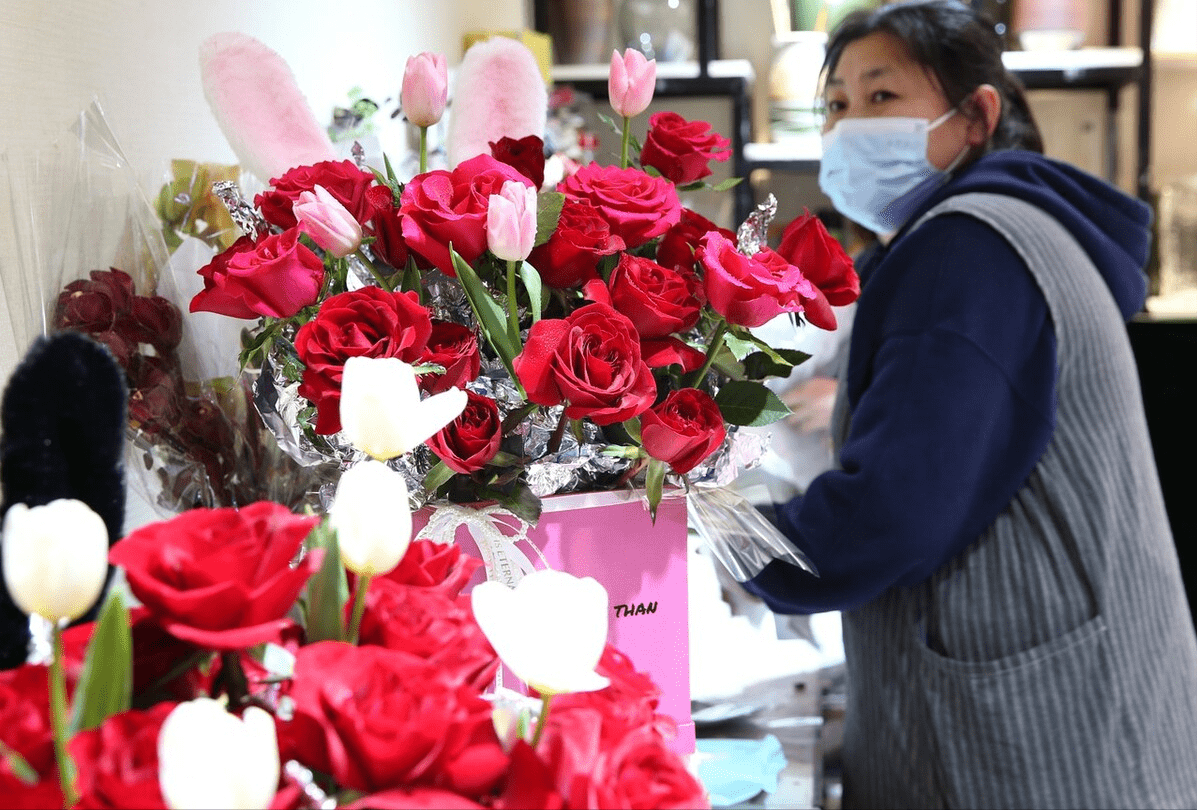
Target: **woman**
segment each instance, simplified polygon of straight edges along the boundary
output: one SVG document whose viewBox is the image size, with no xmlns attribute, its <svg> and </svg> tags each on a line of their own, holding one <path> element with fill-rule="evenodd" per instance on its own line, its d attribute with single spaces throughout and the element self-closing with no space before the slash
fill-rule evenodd
<svg viewBox="0 0 1197 810">
<path fill-rule="evenodd" d="M 745 585 L 780 613 L 843 610 L 849 691 L 843 756 L 846 806 L 1197 807 L 1197 645 L 1156 473 L 1124 322 L 1144 304 L 1149 208 L 1073 167 L 1045 158 L 1024 95 L 1001 63 L 1001 46 L 991 28 L 962 3 L 933 0 L 887 6 L 847 18 L 829 40 L 825 65 L 826 126 L 820 184 L 842 214 L 876 232 L 878 244 L 857 263 L 862 280 L 843 389 L 838 469 L 817 477 L 803 495 L 778 506 L 778 525 L 820 571 L 817 578 L 782 561 L 773 561 Z"/>
</svg>

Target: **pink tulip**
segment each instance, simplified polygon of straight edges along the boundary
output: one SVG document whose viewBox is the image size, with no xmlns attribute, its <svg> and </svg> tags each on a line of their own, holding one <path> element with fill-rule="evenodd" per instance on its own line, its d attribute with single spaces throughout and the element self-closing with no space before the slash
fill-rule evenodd
<svg viewBox="0 0 1197 810">
<path fill-rule="evenodd" d="M 656 76 L 656 60 L 648 60 L 639 50 L 627 49 L 621 57 L 618 51 L 613 52 L 610 67 L 608 90 L 610 103 L 616 113 L 626 118 L 634 117 L 645 110 L 653 98 Z"/>
<path fill-rule="evenodd" d="M 428 127 L 440 121 L 446 107 L 448 87 L 446 59 L 442 54 L 424 52 L 407 59 L 401 92 L 401 105 L 403 113 L 412 124 L 421 127 Z"/>
<path fill-rule="evenodd" d="M 490 194 L 486 228 L 488 247 L 497 258 L 509 261 L 521 261 L 527 258 L 533 248 L 537 229 L 537 194 L 534 188 L 518 181 L 505 181 L 499 194 Z"/>
<path fill-rule="evenodd" d="M 313 239 L 318 246 L 337 258 L 343 258 L 359 249 L 363 236 L 361 226 L 349 211 L 321 185 L 315 185 L 313 191 L 303 191 L 292 207 L 301 229 Z"/>
</svg>

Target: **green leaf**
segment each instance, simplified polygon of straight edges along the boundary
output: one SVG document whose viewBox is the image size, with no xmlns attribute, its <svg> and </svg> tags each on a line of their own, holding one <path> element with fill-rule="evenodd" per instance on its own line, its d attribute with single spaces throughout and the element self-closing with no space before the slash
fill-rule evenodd
<svg viewBox="0 0 1197 810">
<path fill-rule="evenodd" d="M 488 342 L 498 355 L 509 371 L 513 371 L 512 362 L 519 351 L 519 347 L 513 344 L 508 334 L 507 321 L 507 314 L 494 298 L 473 269 L 450 245 L 449 250 L 456 273 L 481 329 Z"/>
<path fill-rule="evenodd" d="M 0 740 L 0 756 L 8 763 L 9 769 L 17 779 L 27 786 L 36 786 L 40 780 L 37 772 L 21 754 Z"/>
<path fill-rule="evenodd" d="M 520 266 L 520 276 L 529 297 L 529 307 L 534 323 L 539 320 L 543 307 L 543 288 L 540 274 L 532 265 L 525 261 Z"/>
<path fill-rule="evenodd" d="M 645 485 L 651 519 L 654 524 L 657 510 L 662 497 L 666 463 L 658 459 L 650 457 L 647 465 Z"/>
<path fill-rule="evenodd" d="M 488 465 L 498 467 L 512 467 L 521 466 L 528 460 L 524 457 L 503 451 L 498 451 L 495 455 L 488 463 Z"/>
<path fill-rule="evenodd" d="M 768 388 L 759 382 L 747 381 L 730 381 L 721 388 L 715 398 L 717 404 L 724 418 L 728 423 L 741 426 L 760 426 L 770 424 L 788 415 L 791 410 Z"/>
<path fill-rule="evenodd" d="M 441 486 L 450 480 L 456 473 L 444 463 L 444 461 L 439 460 L 428 472 L 422 481 L 422 485 L 426 491 L 430 493 L 434 492 Z"/>
<path fill-rule="evenodd" d="M 526 484 L 518 483 L 509 491 L 505 491 L 489 489 L 481 493 L 486 497 L 495 501 L 532 526 L 537 524 L 541 515 L 542 505 L 540 498 L 536 496 Z"/>
<path fill-rule="evenodd" d="M 787 377 L 795 366 L 810 359 L 811 355 L 798 350 L 769 348 L 749 354 L 744 360 L 745 374 L 751 379 L 759 380 L 768 377 Z"/>
<path fill-rule="evenodd" d="M 318 571 L 309 579 L 306 587 L 307 595 L 306 636 L 309 643 L 327 640 L 340 640 L 343 636 L 343 625 L 344 607 L 349 597 L 348 583 L 341 557 L 335 531 L 325 521 L 315 529 L 311 538 L 314 548 L 324 548 L 324 558 Z"/>
<path fill-rule="evenodd" d="M 721 182 L 713 187 L 713 191 L 720 192 L 725 191 L 732 188 L 742 182 L 745 179 L 741 177 L 731 177 Z"/>
<path fill-rule="evenodd" d="M 400 288 L 401 292 L 408 292 L 415 291 L 423 294 L 421 274 L 414 259 L 410 255 L 404 269 L 401 281 Z"/>
<path fill-rule="evenodd" d="M 724 335 L 724 344 L 737 360 L 743 361 L 750 353 L 757 350 L 758 346 L 756 342 L 748 338 L 733 333 L 729 331 Z"/>
<path fill-rule="evenodd" d="M 565 198 L 564 194 L 557 192 L 542 192 L 537 195 L 537 230 L 534 245 L 537 246 L 546 243 L 557 227 Z"/>
<path fill-rule="evenodd" d="M 72 735 L 77 732 L 98 727 L 107 718 L 129 709 L 132 697 L 132 642 L 127 609 L 120 589 L 110 589 L 94 629 L 87 651 L 81 676 L 75 692 L 68 733 Z"/>
<path fill-rule="evenodd" d="M 597 113 L 597 117 L 604 123 L 610 127 L 613 131 L 622 137 L 622 127 L 620 122 L 618 122 L 612 117 L 604 113 Z"/>
<path fill-rule="evenodd" d="M 638 444 L 642 444 L 641 427 L 641 420 L 637 417 L 632 417 L 623 421 L 622 425 L 624 429 L 633 440 Z"/>
</svg>

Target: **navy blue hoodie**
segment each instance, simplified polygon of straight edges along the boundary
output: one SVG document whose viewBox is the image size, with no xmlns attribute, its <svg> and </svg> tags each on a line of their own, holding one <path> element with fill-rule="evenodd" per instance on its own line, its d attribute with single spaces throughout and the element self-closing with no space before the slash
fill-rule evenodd
<svg viewBox="0 0 1197 810">
<path fill-rule="evenodd" d="M 817 578 L 783 561 L 774 561 L 745 585 L 779 613 L 802 613 L 851 609 L 874 599 L 891 587 L 916 585 L 978 538 L 1011 501 L 1047 447 L 1055 422 L 1056 342 L 1045 300 L 1024 262 L 999 234 L 981 221 L 963 214 L 947 214 L 897 234 L 887 247 L 872 250 L 857 263 L 863 286 L 854 321 L 847 384 L 851 426 L 840 451 L 840 468 L 817 477 L 803 495 L 777 507 L 778 526 L 820 571 Z M 1142 308 L 1146 291 L 1145 265 L 1150 244 L 1150 208 L 1107 183 L 1066 164 L 1024 151 L 999 151 L 978 159 L 930 197 L 910 221 L 947 197 L 977 191 L 1010 195 L 1037 205 L 1064 225 L 1093 260 L 1127 320 Z"/>
</svg>

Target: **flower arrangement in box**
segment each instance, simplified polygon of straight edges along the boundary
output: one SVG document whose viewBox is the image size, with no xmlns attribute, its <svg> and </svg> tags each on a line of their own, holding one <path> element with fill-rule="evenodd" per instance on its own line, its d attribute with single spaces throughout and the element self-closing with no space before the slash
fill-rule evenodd
<svg viewBox="0 0 1197 810">
<path fill-rule="evenodd" d="M 809 328 L 835 329 L 832 305 L 849 303 L 859 291 L 851 261 L 809 213 L 787 226 L 779 252 L 765 244 L 769 213 L 760 211 L 736 234 L 683 206 L 679 192 L 725 190 L 705 184 L 713 161 L 729 158 L 729 142 L 705 124 L 668 112 L 652 114 L 643 146 L 632 137 L 631 121 L 648 107 L 655 86 L 655 64 L 634 51 L 613 54 L 608 91 L 622 145 L 616 165 L 583 165 L 548 187 L 543 140 L 546 94 L 530 54 L 519 43 L 500 37 L 470 48 L 459 70 L 448 136 L 451 167 L 398 178 L 387 161 L 382 169 L 335 158 L 288 166 L 252 201 L 234 201 L 232 212 L 244 235 L 200 270 L 205 284 L 189 307 L 247 321 L 241 363 L 254 378 L 259 408 L 295 457 L 336 459 L 344 468 L 362 457 L 344 435 L 341 399 L 345 363 L 355 357 L 390 357 L 412 366 L 424 396 L 462 389 L 469 400 L 462 414 L 423 444 L 404 448 L 390 463 L 407 477 L 414 502 L 496 502 L 533 524 L 545 495 L 641 485 L 655 511 L 667 478 L 697 480 L 734 477 L 736 426 L 766 424 L 788 413 L 763 380 L 784 375 L 806 355 L 770 347 L 752 329 L 786 313 Z M 447 79 L 443 56 L 422 53 L 408 61 L 401 110 L 422 132 L 439 121 L 446 107 Z M 208 57 L 208 97 L 234 144 L 251 144 L 271 122 L 237 118 L 255 100 L 211 87 L 244 56 L 245 42 Z M 300 142 L 292 152 L 318 155 L 321 146 Z M 287 164 L 276 149 L 269 159 Z"/>
</svg>

